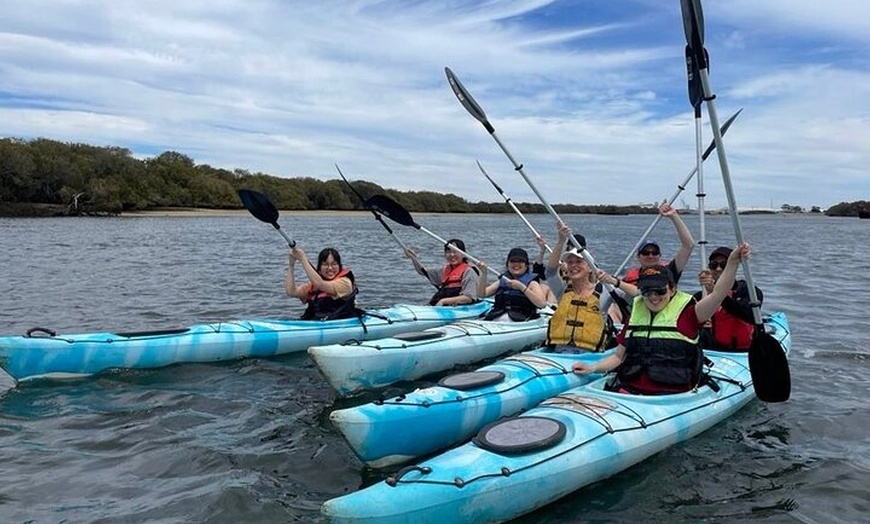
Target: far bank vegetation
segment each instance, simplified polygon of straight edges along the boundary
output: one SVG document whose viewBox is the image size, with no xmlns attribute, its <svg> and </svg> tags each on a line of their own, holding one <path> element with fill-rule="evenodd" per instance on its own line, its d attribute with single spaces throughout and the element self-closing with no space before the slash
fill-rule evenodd
<svg viewBox="0 0 870 524">
<path fill-rule="evenodd" d="M 310 177 L 284 178 L 240 169 L 228 170 L 197 163 L 180 152 L 167 151 L 153 158 L 136 159 L 130 150 L 118 147 L 100 147 L 78 143 L 66 143 L 42 138 L 30 140 L 0 138 L 0 216 L 75 215 L 111 215 L 126 212 L 173 208 L 242 209 L 236 190 L 246 188 L 265 192 L 280 210 L 362 210 L 361 202 L 341 179 L 323 181 Z M 456 195 L 424 191 L 402 192 L 384 188 L 371 182 L 356 180 L 351 183 L 365 197 L 380 193 L 387 194 L 412 212 L 477 213 L 513 213 L 506 203 L 470 202 Z M 650 206 L 583 205 L 555 204 L 559 213 L 628 214 L 651 214 L 657 211 Z M 539 203 L 515 203 L 523 213 L 544 213 L 545 209 Z"/>
</svg>

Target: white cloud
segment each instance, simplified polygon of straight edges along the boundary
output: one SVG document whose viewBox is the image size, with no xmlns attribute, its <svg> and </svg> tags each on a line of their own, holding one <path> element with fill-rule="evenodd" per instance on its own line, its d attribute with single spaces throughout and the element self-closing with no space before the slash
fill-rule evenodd
<svg viewBox="0 0 870 524">
<path fill-rule="evenodd" d="M 668 196 L 694 165 L 694 127 L 686 98 L 682 30 L 678 4 L 634 0 L 627 9 L 614 10 L 608 2 L 528 1 L 239 1 L 131 2 L 36 1 L 8 5 L 0 22 L 0 136 L 49 138 L 151 151 L 178 150 L 200 163 L 287 176 L 335 177 L 333 163 L 338 162 L 350 178 L 363 178 L 391 188 L 453 192 L 472 201 L 500 199 L 477 170 L 474 160 L 478 158 L 515 201 L 537 200 L 493 141 L 458 103 L 446 83 L 443 66 L 450 66 L 485 109 L 500 138 L 551 202 L 598 203 L 648 202 Z M 769 206 L 769 200 L 806 206 L 869 198 L 862 168 L 867 165 L 868 71 L 860 57 L 867 55 L 867 32 L 861 27 L 870 9 L 862 3 L 839 0 L 819 6 L 809 2 L 732 2 L 705 4 L 712 79 L 721 120 L 742 106 L 746 110 L 727 137 L 729 159 L 740 206 Z M 706 169 L 711 206 L 724 206 L 714 154 Z"/>
</svg>

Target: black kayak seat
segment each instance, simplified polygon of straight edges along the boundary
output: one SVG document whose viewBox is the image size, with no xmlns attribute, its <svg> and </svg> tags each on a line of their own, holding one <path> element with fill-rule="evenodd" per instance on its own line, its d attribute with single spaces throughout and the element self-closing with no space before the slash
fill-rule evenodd
<svg viewBox="0 0 870 524">
<path fill-rule="evenodd" d="M 474 371 L 470 372 L 463 372 L 449 375 L 439 380 L 438 385 L 444 387 L 463 391 L 483 387 L 502 382 L 505 377 L 503 373 L 499 371 Z"/>
<path fill-rule="evenodd" d="M 517 455 L 546 449 L 556 445 L 563 440 L 567 432 L 565 425 L 560 421 L 552 418 L 539 416 L 520 416 L 500 420 L 485 426 L 472 440 L 478 446 L 489 451 L 504 455 Z"/>
</svg>

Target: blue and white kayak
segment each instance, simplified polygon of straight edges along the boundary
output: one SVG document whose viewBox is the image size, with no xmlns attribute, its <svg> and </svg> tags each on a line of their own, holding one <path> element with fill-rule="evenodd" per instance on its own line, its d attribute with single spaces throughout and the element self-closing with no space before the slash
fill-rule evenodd
<svg viewBox="0 0 870 524">
<path fill-rule="evenodd" d="M 535 510 L 580 488 L 607 478 L 675 444 L 699 434 L 732 415 L 755 397 L 746 353 L 706 352 L 706 356 L 714 364 L 707 369 L 712 382 L 687 393 L 655 396 L 630 395 L 605 391 L 603 387 L 608 379 L 600 378 L 556 396 L 519 416 L 498 421 L 483 428 L 472 441 L 414 466 L 405 468 L 386 480 L 359 491 L 327 501 L 322 507 L 322 514 L 333 524 L 388 524 L 495 523 L 507 521 Z M 788 353 L 791 341 L 785 315 L 775 313 L 766 324 L 776 327 L 773 335 Z"/>
<path fill-rule="evenodd" d="M 488 423 L 533 407 L 545 399 L 590 381 L 600 375 L 577 375 L 572 372 L 572 365 L 577 361 L 595 362 L 608 353 L 554 353 L 546 347 L 506 357 L 476 370 L 447 376 L 431 387 L 421 388 L 405 394 L 345 409 L 334 410 L 330 414 L 331 423 L 343 436 L 357 456 L 370 467 L 381 468 L 409 461 L 467 440 Z"/>
<path fill-rule="evenodd" d="M 307 352 L 328 382 L 340 396 L 345 397 L 367 390 L 378 389 L 403 380 L 412 380 L 462 364 L 469 364 L 511 352 L 521 351 L 539 346 L 545 340 L 549 316 L 542 316 L 537 319 L 525 322 L 502 322 L 478 320 L 466 320 L 422 331 L 404 333 L 381 339 L 310 347 Z"/>
<path fill-rule="evenodd" d="M 571 372 L 574 362 L 594 362 L 609 353 L 588 353 L 584 354 L 554 353 L 545 347 L 507 357 L 473 371 L 447 376 L 434 385 L 403 394 L 348 408 L 335 410 L 330 413 L 330 421 L 343 436 L 358 458 L 372 468 L 383 468 L 407 462 L 417 457 L 433 453 L 468 439 L 486 425 L 500 418 L 514 415 L 535 406 L 546 399 L 595 379 L 596 375 L 577 375 Z M 765 318 L 768 331 L 775 332 L 785 319 L 781 313 Z"/>
<path fill-rule="evenodd" d="M 475 304 L 451 307 L 400 305 L 368 312 L 363 317 L 323 321 L 281 320 L 245 320 L 200 324 L 181 329 L 126 333 L 98 333 L 71 335 L 59 335 L 44 329 L 31 329 L 26 335 L 0 337 L 0 366 L 16 381 L 40 378 L 70 378 L 90 375 L 117 368 L 139 369 L 154 368 L 185 362 L 213 362 L 249 357 L 267 357 L 307 350 L 310 346 L 342 342 L 354 339 L 381 338 L 404 332 L 434 327 L 464 319 L 477 318 L 491 307 L 491 303 L 484 301 Z"/>
</svg>

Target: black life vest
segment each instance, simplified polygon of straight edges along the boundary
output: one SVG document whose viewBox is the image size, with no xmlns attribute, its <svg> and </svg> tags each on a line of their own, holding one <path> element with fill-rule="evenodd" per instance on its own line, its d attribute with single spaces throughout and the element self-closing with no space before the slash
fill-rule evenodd
<svg viewBox="0 0 870 524">
<path fill-rule="evenodd" d="M 538 318 L 538 307 L 527 298 L 524 292 L 512 288 L 506 284 L 502 278 L 514 279 L 520 281 L 526 286 L 539 280 L 537 275 L 529 271 L 518 277 L 514 277 L 507 271 L 499 275 L 499 285 L 494 296 L 495 296 L 494 304 L 492 308 L 483 318 L 486 320 L 491 320 L 499 317 L 507 313 L 510 319 L 514 321 L 525 321 Z"/>
<path fill-rule="evenodd" d="M 357 291 L 353 274 L 349 269 L 343 268 L 337 275 L 329 280 L 334 280 L 345 277 L 349 278 L 351 282 L 354 286 L 351 294 L 345 297 L 337 298 L 324 291 L 318 289 L 312 286 L 306 299 L 307 307 L 301 318 L 303 320 L 327 320 L 358 317 L 362 312 L 355 307 L 355 298 Z"/>
</svg>

